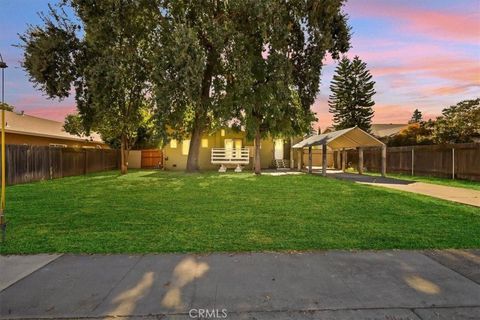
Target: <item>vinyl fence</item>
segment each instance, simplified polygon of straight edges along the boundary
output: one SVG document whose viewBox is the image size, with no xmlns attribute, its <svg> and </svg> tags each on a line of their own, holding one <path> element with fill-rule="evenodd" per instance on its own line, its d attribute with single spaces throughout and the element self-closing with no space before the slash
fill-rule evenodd
<svg viewBox="0 0 480 320">
<path fill-rule="evenodd" d="M 387 173 L 399 173 L 423 176 L 434 176 L 439 177 L 472 180 L 480 181 L 480 143 L 471 143 L 469 144 L 435 145 L 421 146 L 391 147 L 387 148 Z M 364 169 L 373 172 L 380 172 L 381 164 L 381 149 L 364 149 Z M 349 150 L 347 153 L 347 164 L 352 167 L 358 169 L 358 150 Z"/>
<path fill-rule="evenodd" d="M 119 166 L 119 154 L 118 150 L 100 149 L 74 148 L 66 148 L 43 146 L 17 145 L 6 145 L 6 176 L 7 184 L 15 184 L 80 175 L 95 172 L 117 169 Z"/>
</svg>

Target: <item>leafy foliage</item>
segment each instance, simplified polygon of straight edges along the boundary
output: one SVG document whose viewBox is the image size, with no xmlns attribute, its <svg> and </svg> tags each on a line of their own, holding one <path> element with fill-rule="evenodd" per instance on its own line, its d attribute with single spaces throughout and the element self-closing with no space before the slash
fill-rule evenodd
<svg viewBox="0 0 480 320">
<path fill-rule="evenodd" d="M 436 118 L 433 128 L 433 138 L 436 143 L 463 143 L 472 142 L 472 137 L 480 137 L 480 98 L 470 100 L 464 100 L 453 106 L 443 109 L 442 116 Z"/>
<path fill-rule="evenodd" d="M 256 141 L 255 171 L 260 174 L 260 139 L 268 135 L 285 137 L 308 133 L 312 122 L 316 119 L 310 108 L 318 92 L 323 59 L 328 51 L 335 57 L 348 50 L 350 37 L 346 16 L 341 12 L 342 1 L 324 1 L 321 5 L 315 1 L 293 1 L 288 4 L 277 1 L 269 1 L 251 2 L 247 1 L 240 4 L 233 23 L 235 27 L 233 48 L 226 56 L 231 72 L 227 86 L 227 92 L 234 92 L 229 98 L 237 109 L 237 119 L 246 130 L 248 136 Z"/>
<path fill-rule="evenodd" d="M 24 50 L 24 54 L 23 67 L 29 75 L 31 81 L 50 98 L 65 98 L 70 95 L 71 85 L 78 77 L 77 60 L 82 50 L 82 44 L 76 33 L 81 29 L 80 27 L 69 20 L 63 9 L 57 11 L 53 6 L 49 4 L 49 10 L 48 14 L 39 14 L 42 20 L 44 25 L 40 26 L 30 25 L 24 34 L 19 36 L 24 45 L 20 45 Z"/>
<path fill-rule="evenodd" d="M 388 146 L 404 146 L 421 145 L 432 144 L 433 142 L 431 135 L 432 132 L 431 127 L 431 122 L 422 122 L 420 123 L 411 123 L 408 127 L 392 137 L 389 137 L 386 142 Z"/>
<path fill-rule="evenodd" d="M 95 2 L 88 0 L 71 0 L 62 2 L 59 12 L 51 6 L 49 16 L 43 16 L 44 26 L 31 26 L 21 38 L 24 44 L 24 61 L 23 66 L 30 76 L 31 80 L 52 98 L 64 98 L 69 96 L 72 85 L 75 89 L 75 94 L 79 116 L 67 118 L 66 129 L 87 134 L 93 129 L 97 131 L 107 140 L 120 138 L 122 153 L 122 172 L 126 173 L 126 161 L 129 149 L 134 145 L 139 127 L 145 119 L 144 114 L 151 109 L 149 90 L 149 48 L 155 24 L 156 7 L 153 1 L 110 0 Z M 64 6 L 70 7 L 76 15 L 75 23 L 65 15 Z M 83 33 L 75 33 L 83 28 Z"/>
<path fill-rule="evenodd" d="M 12 111 L 14 110 L 14 106 L 7 103 L 4 103 L 0 102 L 0 110 Z"/>
<path fill-rule="evenodd" d="M 333 115 L 335 129 L 338 130 L 357 126 L 365 131 L 369 131 L 371 126 L 371 120 L 374 114 L 373 107 L 375 103 L 372 98 L 375 93 L 374 86 L 375 84 L 365 62 L 364 62 L 356 55 L 351 62 L 346 56 L 341 59 L 336 69 L 330 88 L 332 93 L 329 98 L 330 111 Z"/>
<path fill-rule="evenodd" d="M 191 142 L 187 168 L 196 171 L 200 134 L 226 124 L 233 124 L 244 127 L 250 137 L 281 134 L 286 135 L 305 131 L 314 117 L 309 109 L 318 91 L 322 61 L 328 51 L 335 57 L 349 48 L 349 29 L 346 23 L 346 17 L 341 11 L 343 1 L 297 1 L 282 2 L 270 0 L 266 1 L 166 1 L 162 14 L 155 66 L 155 84 L 160 124 L 173 130 L 172 135 L 191 136 Z"/>
</svg>

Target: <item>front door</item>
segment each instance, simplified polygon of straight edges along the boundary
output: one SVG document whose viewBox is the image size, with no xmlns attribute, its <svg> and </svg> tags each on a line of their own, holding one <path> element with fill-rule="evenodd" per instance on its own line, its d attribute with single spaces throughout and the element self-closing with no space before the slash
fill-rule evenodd
<svg viewBox="0 0 480 320">
<path fill-rule="evenodd" d="M 226 153 L 229 158 L 237 157 L 241 157 L 242 140 L 240 139 L 226 139 L 224 140 L 224 144 L 226 151 Z"/>
<path fill-rule="evenodd" d="M 283 139 L 276 139 L 274 142 L 274 156 L 275 160 L 280 160 L 284 159 L 284 146 Z"/>
</svg>

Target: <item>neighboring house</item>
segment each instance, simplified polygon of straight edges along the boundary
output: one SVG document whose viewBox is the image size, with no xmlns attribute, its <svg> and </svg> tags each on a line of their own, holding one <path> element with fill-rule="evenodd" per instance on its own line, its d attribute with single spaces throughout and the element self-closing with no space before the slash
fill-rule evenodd
<svg viewBox="0 0 480 320">
<path fill-rule="evenodd" d="M 408 128 L 408 124 L 395 124 L 389 123 L 391 124 L 372 124 L 370 129 L 370 133 L 377 138 L 381 139 L 386 138 L 393 136 L 397 134 L 404 129 Z M 335 130 L 333 126 L 326 128 L 323 133 L 327 133 L 331 132 Z"/>
<path fill-rule="evenodd" d="M 223 164 L 227 164 L 227 167 L 234 168 L 239 164 L 245 168 L 252 168 L 254 161 L 254 155 L 255 149 L 253 140 L 247 139 L 246 133 L 242 131 L 238 132 L 228 128 L 219 130 L 213 134 L 203 136 L 201 140 L 199 159 L 199 169 L 204 170 L 218 169 Z M 301 137 L 293 142 L 291 138 L 285 139 L 278 139 L 266 138 L 261 141 L 261 168 L 289 167 L 294 165 L 296 154 L 290 151 L 292 143 L 301 140 Z M 190 140 L 187 139 L 182 141 L 172 140 L 163 148 L 163 158 L 164 168 L 168 170 L 185 170 L 189 150 Z"/>
<path fill-rule="evenodd" d="M 88 137 L 81 137 L 67 133 L 63 128 L 63 123 L 61 122 L 41 118 L 24 114 L 23 112 L 19 113 L 6 111 L 6 137 L 6 144 L 11 144 L 45 146 L 72 147 L 85 148 L 109 148 L 102 140 L 99 135 L 95 133 Z"/>
</svg>

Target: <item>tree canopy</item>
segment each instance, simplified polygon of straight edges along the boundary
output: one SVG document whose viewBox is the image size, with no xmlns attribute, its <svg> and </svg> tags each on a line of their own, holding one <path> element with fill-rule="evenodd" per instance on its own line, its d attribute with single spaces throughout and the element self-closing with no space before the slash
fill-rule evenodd
<svg viewBox="0 0 480 320">
<path fill-rule="evenodd" d="M 442 115 L 437 118 L 433 126 L 433 138 L 436 143 L 463 143 L 472 142 L 472 137 L 480 137 L 480 98 L 469 100 L 465 100 L 442 110 Z"/>
<path fill-rule="evenodd" d="M 372 99 L 375 93 L 374 86 L 375 84 L 365 62 L 364 62 L 357 56 L 351 61 L 346 57 L 342 58 L 336 68 L 334 76 L 330 86 L 331 94 L 329 97 L 329 109 L 333 116 L 334 126 L 336 130 L 357 126 L 365 131 L 369 131 L 371 126 L 371 120 L 374 114 L 373 107 L 375 103 Z"/>
<path fill-rule="evenodd" d="M 318 92 L 323 61 L 328 52 L 335 58 L 349 49 L 350 30 L 347 24 L 347 16 L 342 12 L 343 0 L 244 1 L 238 0 L 211 1 L 165 0 L 62 0 L 57 8 L 51 7 L 49 14 L 43 15 L 43 26 L 30 26 L 21 37 L 24 54 L 23 66 L 36 86 L 52 98 L 62 99 L 69 96 L 74 88 L 78 115 L 67 119 L 66 128 L 87 133 L 91 130 L 98 131 L 104 138 L 121 139 L 122 158 L 122 172 L 126 172 L 126 155 L 136 140 L 145 120 L 155 118 L 156 130 L 165 143 L 168 138 L 191 138 L 186 170 L 193 171 L 198 170 L 198 157 L 201 135 L 222 126 L 235 124 L 245 128 L 249 137 L 284 136 L 306 132 L 315 118 L 310 109 Z M 67 7 L 75 14 L 71 18 L 63 11 Z"/>
<path fill-rule="evenodd" d="M 149 50 L 158 9 L 153 1 L 115 0 L 96 1 L 86 0 L 65 0 L 56 8 L 51 6 L 48 15 L 42 15 L 44 26 L 32 26 L 20 37 L 23 43 L 24 53 L 23 66 L 30 76 L 30 80 L 50 97 L 62 99 L 69 96 L 74 87 L 79 118 L 67 118 L 66 129 L 70 128 L 75 120 L 75 131 L 81 131 L 88 134 L 91 129 L 99 132 L 105 140 L 116 138 L 121 139 L 122 173 L 126 173 L 128 152 L 135 142 L 138 129 L 145 118 L 144 113 L 151 109 L 151 96 L 149 76 L 150 65 Z M 67 6 L 74 11 L 76 17 L 68 17 L 63 9 Z"/>
<path fill-rule="evenodd" d="M 415 109 L 410 120 L 409 119 L 409 124 L 419 123 L 422 122 L 423 118 L 422 112 L 418 109 Z"/>
</svg>

